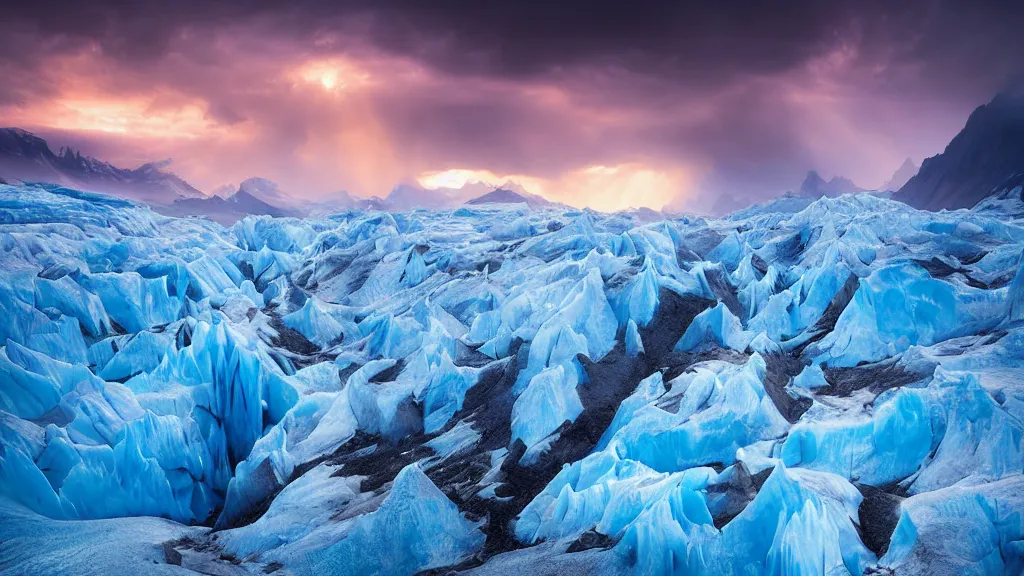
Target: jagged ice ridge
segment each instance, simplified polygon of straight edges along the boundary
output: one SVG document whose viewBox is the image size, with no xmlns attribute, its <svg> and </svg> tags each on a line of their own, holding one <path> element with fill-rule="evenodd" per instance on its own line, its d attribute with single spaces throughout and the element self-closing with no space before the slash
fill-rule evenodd
<svg viewBox="0 0 1024 576">
<path fill-rule="evenodd" d="M 1024 569 L 1024 231 L 1016 205 L 930 214 L 868 194 L 772 203 L 719 220 L 680 218 L 646 224 L 633 215 L 494 204 L 399 214 L 351 211 L 316 219 L 248 217 L 228 229 L 207 220 L 166 218 L 136 204 L 52 186 L 0 186 L 0 565 L 14 573 L 176 573 L 409 574 L 430 570 L 504 574 L 514 569 L 622 574 L 1020 574 Z"/>
</svg>

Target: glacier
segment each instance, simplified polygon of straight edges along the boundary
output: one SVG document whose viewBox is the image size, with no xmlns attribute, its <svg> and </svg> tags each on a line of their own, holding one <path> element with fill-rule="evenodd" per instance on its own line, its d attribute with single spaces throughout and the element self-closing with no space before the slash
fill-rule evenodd
<svg viewBox="0 0 1024 576">
<path fill-rule="evenodd" d="M 657 220 L 632 211 L 610 214 L 553 205 L 487 204 L 400 213 L 352 210 L 308 218 L 249 216 L 228 228 L 206 219 L 164 217 L 139 204 L 50 185 L 0 186 L 0 568 L 16 574 L 450 574 L 502 574 L 523 569 L 545 574 L 1022 574 L 1024 562 L 1024 223 L 1015 207 L 996 198 L 973 210 L 929 212 L 867 194 L 767 203 L 718 219 L 682 216 Z"/>
</svg>

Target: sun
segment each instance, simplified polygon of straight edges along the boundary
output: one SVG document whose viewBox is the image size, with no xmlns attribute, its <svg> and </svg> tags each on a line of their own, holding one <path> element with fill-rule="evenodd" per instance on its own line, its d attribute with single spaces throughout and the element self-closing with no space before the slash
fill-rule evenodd
<svg viewBox="0 0 1024 576">
<path fill-rule="evenodd" d="M 323 87 L 327 90 L 331 90 L 335 88 L 338 84 L 337 73 L 332 70 L 326 71 L 320 76 L 320 82 Z"/>
<path fill-rule="evenodd" d="M 302 84 L 311 85 L 330 93 L 348 92 L 368 83 L 370 79 L 369 74 L 359 69 L 350 62 L 335 58 L 336 59 L 310 61 L 305 63 L 291 73 L 295 85 Z"/>
</svg>

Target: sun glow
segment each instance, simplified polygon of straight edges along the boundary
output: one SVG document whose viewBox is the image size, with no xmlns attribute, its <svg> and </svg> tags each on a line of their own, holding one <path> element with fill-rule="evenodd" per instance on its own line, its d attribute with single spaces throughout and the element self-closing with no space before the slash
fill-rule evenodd
<svg viewBox="0 0 1024 576">
<path fill-rule="evenodd" d="M 351 63 L 338 59 L 310 61 L 300 66 L 295 75 L 301 83 L 314 85 L 327 92 L 336 92 L 350 90 L 368 83 L 370 79 L 369 74 L 357 68 Z"/>
<path fill-rule="evenodd" d="M 495 186 L 511 181 L 521 185 L 529 192 L 539 194 L 553 200 L 577 206 L 586 206 L 605 211 L 612 211 L 634 207 L 646 207 L 659 210 L 683 194 L 688 192 L 692 185 L 692 176 L 683 170 L 657 168 L 639 163 L 625 163 L 616 165 L 591 165 L 567 172 L 556 178 L 541 178 L 522 175 L 500 175 L 488 170 L 456 169 L 424 173 L 417 179 L 420 185 L 428 189 L 448 188 L 457 190 L 468 183 L 479 182 Z"/>
<path fill-rule="evenodd" d="M 492 186 L 499 186 L 510 181 L 521 185 L 532 193 L 542 194 L 544 190 L 544 180 L 533 177 L 519 174 L 500 175 L 489 170 L 457 169 L 451 169 L 442 171 L 428 172 L 420 175 L 417 180 L 420 185 L 428 189 L 437 189 L 441 188 L 458 189 L 469 183 L 479 182 Z"/>
<path fill-rule="evenodd" d="M 446 171 L 432 172 L 422 175 L 418 178 L 418 182 L 424 187 L 429 189 L 448 188 L 456 189 L 460 188 L 469 182 L 481 181 L 480 182 L 500 184 L 499 177 L 490 171 L 482 170 L 456 169 L 444 170 Z"/>
<path fill-rule="evenodd" d="M 640 163 L 625 163 L 612 166 L 594 165 L 572 171 L 564 175 L 550 186 L 552 193 L 548 198 L 579 206 L 587 206 L 604 211 L 612 211 L 636 207 L 645 207 L 659 210 L 690 189 L 692 185 L 692 175 L 681 169 L 658 168 Z"/>
</svg>

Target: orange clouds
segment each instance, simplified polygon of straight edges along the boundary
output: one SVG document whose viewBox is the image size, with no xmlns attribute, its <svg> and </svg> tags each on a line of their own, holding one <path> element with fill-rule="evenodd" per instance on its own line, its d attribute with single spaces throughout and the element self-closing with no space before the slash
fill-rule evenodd
<svg viewBox="0 0 1024 576">
<path fill-rule="evenodd" d="M 510 179 L 551 200 L 608 211 L 632 207 L 693 209 L 698 189 L 706 199 L 724 195 L 775 195 L 795 186 L 807 168 L 848 175 L 861 183 L 860 175 L 889 173 L 902 155 L 883 129 L 863 122 L 873 110 L 852 110 L 842 80 L 856 61 L 856 52 L 837 50 L 796 69 L 768 77 L 746 77 L 724 86 L 682 88 L 616 65 L 567 67 L 531 77 L 438 70 L 413 55 L 400 55 L 342 42 L 343 37 L 304 41 L 275 37 L 273 25 L 249 29 L 240 24 L 219 30 L 191 29 L 171 37 L 160 56 L 140 61 L 116 56 L 93 44 L 45 58 L 37 73 L 17 83 L 25 98 L 0 102 L 0 122 L 68 139 L 50 138 L 54 146 L 72 142 L 88 153 L 126 167 L 171 156 L 174 170 L 195 186 L 206 191 L 253 176 L 268 177 L 296 196 L 309 198 L 343 189 L 357 196 L 386 195 L 395 184 L 414 178 L 427 188 L 457 188 L 470 181 L 499 185 Z"/>
<path fill-rule="evenodd" d="M 450 77 L 428 69 L 411 59 L 385 56 L 374 52 L 344 53 L 332 44 L 315 43 L 312 47 L 271 41 L 254 44 L 251 35 L 213 36 L 204 46 L 202 36 L 185 33 L 163 58 L 140 66 L 122 66 L 94 46 L 50 60 L 43 73 L 53 89 L 16 107 L 0 108 L 4 122 L 44 132 L 48 129 L 105 145 L 99 157 L 130 166 L 156 158 L 175 157 L 174 170 L 203 191 L 256 175 L 273 179 L 297 197 L 312 197 L 344 188 L 357 196 L 386 195 L 394 184 L 415 177 L 427 188 L 457 188 L 470 181 L 499 185 L 510 179 L 551 200 L 608 211 L 637 206 L 659 209 L 693 188 L 692 168 L 680 161 L 643 160 L 642 144 L 628 133 L 651 123 L 658 113 L 619 105 L 598 93 L 580 92 L 572 84 L 594 79 L 585 75 L 526 82 L 484 77 Z M 479 169 L 444 169 L 453 166 L 475 166 Z"/>
<path fill-rule="evenodd" d="M 78 142 L 100 141 L 102 151 L 92 154 L 130 166 L 153 158 L 175 157 L 174 170 L 203 191 L 256 175 L 276 180 L 293 195 L 311 197 L 343 188 L 358 196 L 385 195 L 396 183 L 418 176 L 423 186 L 457 188 L 467 182 L 482 181 L 496 186 L 510 179 L 539 194 L 569 204 L 607 210 L 638 206 L 660 208 L 691 183 L 685 167 L 619 160 L 632 143 L 612 135 L 644 120 L 641 111 L 621 108 L 554 80 L 525 82 L 483 77 L 451 77 L 429 70 L 412 59 L 385 56 L 374 52 L 344 53 L 330 42 L 304 46 L 272 41 L 255 44 L 252 35 L 232 34 L 207 37 L 192 32 L 173 39 L 166 55 L 143 66 L 123 66 L 95 46 L 50 59 L 42 73 L 52 89 L 14 107 L 0 108 L 4 122 L 44 132 L 54 129 Z M 474 170 L 445 170 L 445 166 L 480 166 Z"/>
<path fill-rule="evenodd" d="M 153 158 L 175 157 L 174 170 L 199 188 L 208 191 L 227 182 L 236 182 L 255 175 L 271 178 L 299 196 L 310 196 L 345 188 L 362 195 L 385 194 L 404 173 L 393 149 L 391 135 L 374 107 L 372 74 L 359 62 L 339 56 L 319 58 L 283 50 L 274 58 L 248 59 L 237 53 L 245 48 L 214 42 L 224 52 L 209 62 L 196 61 L 176 52 L 144 69 L 120 68 L 98 50 L 90 49 L 51 59 L 39 76 L 47 82 L 48 90 L 24 101 L 0 107 L 0 123 L 22 127 L 45 134 L 53 131 L 76 142 L 97 142 L 102 152 L 85 150 L 110 161 L 131 166 Z M 231 66 L 217 70 L 215 60 L 232 62 Z"/>
<path fill-rule="evenodd" d="M 544 194 L 544 180 L 521 174 L 498 175 L 489 170 L 453 169 L 443 171 L 427 172 L 420 175 L 417 180 L 421 186 L 430 189 L 446 188 L 455 189 L 460 188 L 468 183 L 481 182 L 493 186 L 498 186 L 507 182 L 512 181 L 521 184 L 533 193 Z"/>
<path fill-rule="evenodd" d="M 38 78 L 49 88 L 46 94 L 0 108 L 0 114 L 8 124 L 34 128 L 51 128 L 69 132 L 95 132 L 139 139 L 196 140 L 213 137 L 244 137 L 242 126 L 229 127 L 212 118 L 206 100 L 163 85 L 125 86 L 126 78 L 120 76 L 118 68 L 110 62 L 93 46 L 76 53 L 51 58 L 43 69 L 38 71 Z"/>
<path fill-rule="evenodd" d="M 184 139 L 193 140 L 213 137 L 243 138 L 244 126 L 227 127 L 211 119 L 207 113 L 202 102 L 188 102 L 177 105 L 159 105 L 153 96 L 120 97 L 100 94 L 82 95 L 63 93 L 56 98 L 33 103 L 10 112 L 8 117 L 19 125 L 54 128 L 74 132 L 94 132 L 109 133 L 143 139 Z"/>
</svg>

